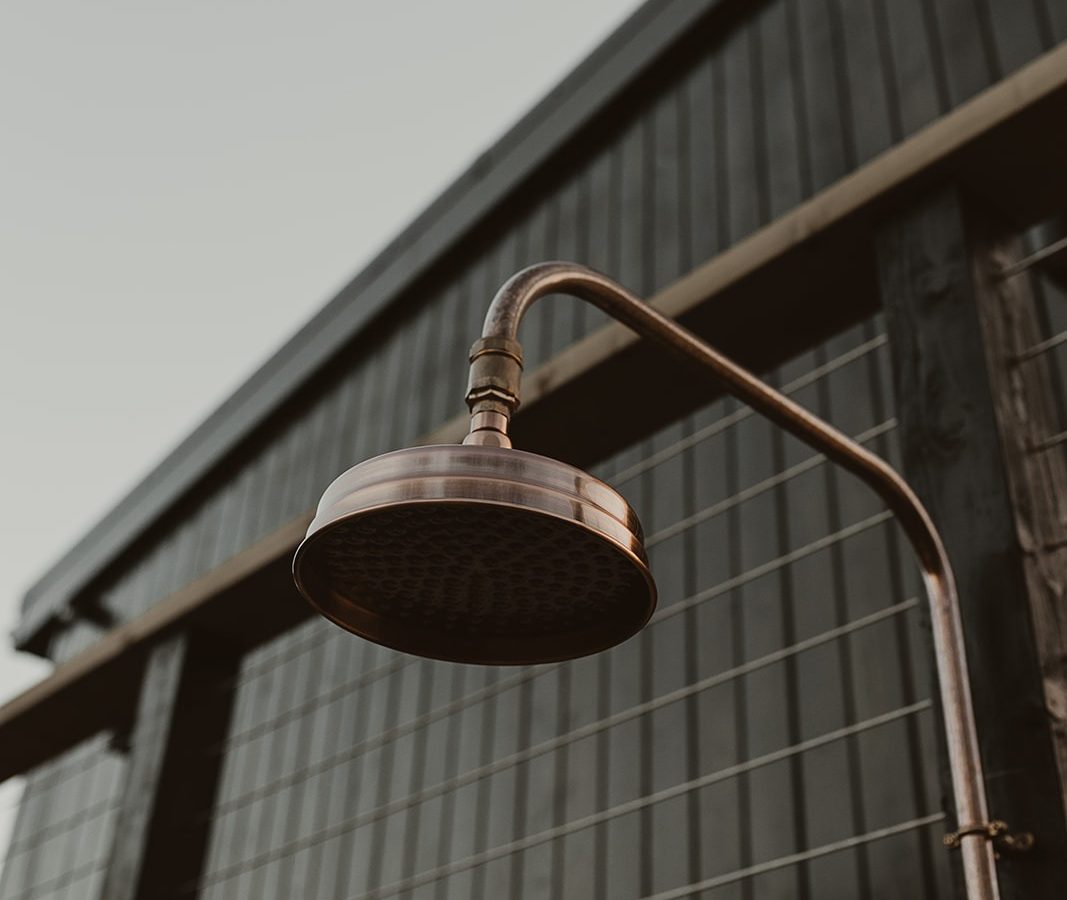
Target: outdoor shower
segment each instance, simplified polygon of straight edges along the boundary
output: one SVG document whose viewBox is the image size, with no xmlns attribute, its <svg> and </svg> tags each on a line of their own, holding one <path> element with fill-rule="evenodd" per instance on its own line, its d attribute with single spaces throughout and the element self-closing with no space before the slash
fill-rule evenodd
<svg viewBox="0 0 1067 900">
<path fill-rule="evenodd" d="M 463 443 L 393 451 L 355 466 L 330 484 L 293 562 L 297 587 L 318 611 L 342 627 L 378 643 L 418 655 L 470 663 L 525 664 L 563 660 L 607 649 L 641 630 L 653 611 L 656 597 L 637 517 L 623 498 L 605 483 L 560 462 L 510 448 L 509 419 L 518 407 L 522 352 L 516 336 L 521 319 L 533 302 L 548 294 L 569 294 L 592 303 L 639 334 L 710 371 L 725 389 L 869 484 L 897 517 L 917 554 L 927 591 L 957 818 L 953 845 L 961 848 L 968 895 L 975 900 L 998 898 L 993 839 L 1004 840 L 1003 823 L 988 820 L 954 577 L 940 536 L 914 492 L 888 464 L 733 362 L 605 276 L 573 263 L 550 262 L 533 265 L 508 279 L 489 307 L 481 338 L 472 347 L 469 392 L 470 432 Z"/>
</svg>

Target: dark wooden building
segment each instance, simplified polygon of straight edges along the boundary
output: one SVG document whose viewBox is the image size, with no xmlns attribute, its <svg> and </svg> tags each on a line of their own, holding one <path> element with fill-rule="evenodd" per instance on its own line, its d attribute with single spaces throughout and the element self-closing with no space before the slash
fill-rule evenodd
<svg viewBox="0 0 1067 900">
<path fill-rule="evenodd" d="M 1004 898 L 1062 899 L 1067 878 L 1064 779 L 1067 774 L 1067 455 L 1067 241 L 1067 2 L 1044 0 L 652 0 L 477 162 L 28 591 L 15 643 L 57 662 L 53 675 L 0 709 L 0 776 L 27 778 L 0 885 L 0 900 L 495 898 L 928 898 L 955 897 L 959 877 L 941 836 L 952 827 L 931 653 L 916 568 L 897 525 L 868 490 L 709 385 L 569 298 L 540 303 L 525 324 L 526 404 L 515 421 L 516 444 L 587 467 L 621 489 L 641 513 L 662 598 L 650 627 L 614 651 L 569 663 L 525 669 L 480 668 L 419 660 L 363 642 L 313 616 L 291 585 L 288 563 L 323 486 L 351 464 L 400 445 L 460 439 L 468 349 L 495 288 L 512 272 L 539 259 L 573 259 L 606 271 L 900 467 L 932 509 L 958 570 L 991 813 L 1037 836 L 1033 851 L 999 861 Z"/>
</svg>

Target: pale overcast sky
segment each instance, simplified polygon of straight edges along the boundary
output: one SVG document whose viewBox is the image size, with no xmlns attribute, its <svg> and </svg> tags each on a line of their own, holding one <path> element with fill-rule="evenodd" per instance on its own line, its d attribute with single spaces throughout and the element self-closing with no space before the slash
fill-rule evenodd
<svg viewBox="0 0 1067 900">
<path fill-rule="evenodd" d="M 0 703 L 48 673 L 46 664 L 9 649 L 21 592 L 483 150 L 634 10 L 637 0 L 449 0 L 268 2 L 4 0 L 0 7 L 0 498 Z M 0 865 L 6 848 L 17 781 L 0 786 Z"/>
</svg>

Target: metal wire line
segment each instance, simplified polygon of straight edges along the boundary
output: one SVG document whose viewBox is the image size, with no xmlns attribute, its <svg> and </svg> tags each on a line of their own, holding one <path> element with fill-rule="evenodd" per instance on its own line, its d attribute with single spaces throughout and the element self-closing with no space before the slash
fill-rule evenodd
<svg viewBox="0 0 1067 900">
<path fill-rule="evenodd" d="M 887 510 L 868 517 L 862 520 L 760 565 L 751 568 L 742 573 L 656 611 L 649 621 L 650 625 L 679 614 L 692 607 L 721 595 L 809 556 L 813 555 L 877 526 L 894 520 L 893 514 Z"/>
<path fill-rule="evenodd" d="M 28 787 L 31 780 L 47 778 L 47 786 L 43 789 L 50 792 L 66 781 L 81 774 L 99 764 L 101 760 L 99 752 L 107 746 L 105 742 L 90 738 L 85 742 L 76 746 L 63 755 L 48 760 L 33 769 L 22 773 L 20 777 L 25 778 Z M 88 741 L 94 741 L 90 746 Z"/>
<path fill-rule="evenodd" d="M 555 668 L 540 667 L 503 678 L 467 696 L 365 740 L 338 755 L 351 758 L 413 731 L 492 696 L 510 689 Z M 214 745 L 206 751 L 218 753 L 260 736 L 362 687 L 381 676 L 405 667 L 411 662 L 405 657 L 370 671 L 353 682 L 347 682 L 295 706 L 272 719 L 257 724 Z M 817 454 L 797 464 L 734 494 L 650 536 L 646 541 L 646 547 L 650 547 L 720 514 L 825 463 L 825 456 Z M 896 426 L 896 420 L 892 418 L 856 435 L 855 440 L 864 443 L 886 434 Z M 232 808 L 231 801 L 226 801 L 227 809 Z"/>
<path fill-rule="evenodd" d="M 290 707 L 272 718 L 257 723 L 243 730 L 229 735 L 223 740 L 205 749 L 205 754 L 220 754 L 240 744 L 246 743 L 274 730 L 320 707 L 325 706 L 346 695 L 361 689 L 380 679 L 395 674 L 415 662 L 408 657 L 399 657 L 387 663 L 370 670 L 349 681 L 345 681 L 324 692 Z"/>
<path fill-rule="evenodd" d="M 62 873 L 49 879 L 32 885 L 16 893 L 5 898 L 5 900 L 33 900 L 40 897 L 46 892 L 51 893 L 61 889 L 97 871 L 101 871 L 105 868 L 106 858 L 91 861 L 73 869 Z"/>
<path fill-rule="evenodd" d="M 725 416 L 622 470 L 610 480 L 615 484 L 621 484 L 723 431 L 755 415 L 753 407 L 745 406 Z M 827 375 L 846 366 L 888 343 L 887 335 L 881 334 L 792 380 L 780 388 L 780 392 L 789 395 L 813 384 Z"/>
<path fill-rule="evenodd" d="M 1062 331 L 1030 347 L 1015 356 L 1011 361 L 1017 363 L 1026 361 L 1041 355 L 1048 351 L 1067 343 L 1067 331 Z"/>
<path fill-rule="evenodd" d="M 1002 278 L 1008 278 L 1023 273 L 1034 266 L 1051 258 L 1055 258 L 1067 251 L 1067 238 L 1061 238 L 1051 244 L 1032 253 L 1021 259 L 1002 268 L 998 274 Z"/>
<path fill-rule="evenodd" d="M 885 511 L 874 515 L 746 571 L 657 611 L 649 621 L 648 627 L 773 572 L 891 520 L 892 513 Z M 343 751 L 311 765 L 287 774 L 265 785 L 221 802 L 215 811 L 206 811 L 203 816 L 208 817 L 228 812 L 305 780 L 358 757 L 363 753 L 387 743 L 397 736 L 399 729 L 413 730 L 410 722 L 361 741 Z M 536 677 L 537 672 L 550 670 L 542 668 L 530 672 L 526 677 Z M 490 691 L 491 686 L 487 686 L 483 691 Z"/>
<path fill-rule="evenodd" d="M 453 874 L 539 845 L 688 793 L 872 729 L 932 709 L 932 701 L 924 700 L 862 721 L 748 760 L 613 807 L 469 856 L 350 898 L 348 900 L 376 900 L 404 892 Z"/>
<path fill-rule="evenodd" d="M 653 699 L 624 710 L 473 769 L 434 785 L 317 831 L 213 873 L 210 879 L 200 882 L 200 888 L 221 881 L 245 869 L 254 868 L 420 804 L 627 722 L 715 687 L 908 612 L 919 605 L 918 598 L 914 597 L 717 673 Z"/>
<path fill-rule="evenodd" d="M 945 813 L 935 813 L 871 831 L 804 851 L 784 856 L 703 880 L 699 882 L 647 896 L 641 900 L 679 900 L 692 894 L 744 880 L 766 873 L 839 852 L 942 822 L 946 819 Z"/>
<path fill-rule="evenodd" d="M 88 808 L 94 815 L 108 805 L 117 805 L 118 799 L 113 796 L 95 802 L 88 807 L 83 807 L 62 820 L 42 826 L 26 835 L 12 834 L 8 852 L 9 857 L 17 852 L 23 852 L 35 846 L 50 837 L 72 828 L 91 815 L 85 815 Z M 50 780 L 42 787 L 32 786 L 28 783 L 23 786 L 22 795 L 19 801 L 12 803 L 7 809 L 19 807 L 24 803 L 30 805 L 40 802 L 43 795 L 49 795 L 74 778 L 79 776 L 93 778 L 93 769 L 101 764 L 101 758 L 92 753 L 85 753 L 84 758 L 65 761 L 70 766 L 66 771 Z M 51 766 L 63 765 L 64 761 L 52 761 Z M 28 781 L 33 776 L 25 776 Z"/>
<path fill-rule="evenodd" d="M 817 454 L 730 496 L 649 536 L 644 543 L 647 548 L 682 533 L 687 530 L 800 475 L 817 468 L 826 462 L 826 456 Z M 891 418 L 854 436 L 857 443 L 864 443 L 891 432 L 897 425 L 896 418 Z"/>
<path fill-rule="evenodd" d="M 1041 452 L 1052 449 L 1067 442 L 1067 431 L 1063 431 L 1043 439 L 1033 444 L 1031 448 L 1034 452 Z"/>
<path fill-rule="evenodd" d="M 547 671 L 547 667 L 525 668 L 514 675 L 497 681 L 413 719 L 355 743 L 341 752 L 303 769 L 242 795 L 220 802 L 214 811 L 205 814 L 208 818 L 231 811 L 304 779 L 295 776 L 312 777 L 406 735 L 497 694 L 523 683 Z"/>
<path fill-rule="evenodd" d="M 7 870 L 18 857 L 31 853 L 40 851 L 41 845 L 47 841 L 64 834 L 69 833 L 108 814 L 117 812 L 121 797 L 113 795 L 83 807 L 64 819 L 45 826 L 32 833 L 29 840 L 17 841 L 13 838 L 3 869 Z M 46 882 L 40 882 L 13 896 L 9 900 L 18 900 L 23 897 L 28 897 L 44 889 L 52 890 L 60 888 L 85 876 L 95 869 L 103 867 L 103 860 L 98 859 L 68 872 L 63 872 Z"/>
<path fill-rule="evenodd" d="M 14 835 L 9 845 L 5 865 L 9 863 L 16 856 L 33 851 L 46 841 L 66 832 L 72 831 L 88 821 L 101 815 L 111 809 L 117 809 L 121 798 L 113 796 L 95 802 L 78 810 L 62 819 L 43 826 L 26 837 L 19 839 Z"/>
<path fill-rule="evenodd" d="M 295 627 L 295 629 L 275 639 L 279 641 L 292 636 L 296 630 L 313 625 L 317 626 L 307 634 L 296 639 L 286 646 L 274 648 L 274 652 L 264 658 L 256 660 L 235 675 L 219 681 L 214 685 L 214 690 L 219 693 L 237 690 L 247 685 L 257 678 L 283 665 L 289 664 L 306 654 L 340 636 L 335 626 L 323 620 L 313 619 Z M 415 660 L 403 656 L 399 661 L 403 665 L 414 664 Z"/>
</svg>

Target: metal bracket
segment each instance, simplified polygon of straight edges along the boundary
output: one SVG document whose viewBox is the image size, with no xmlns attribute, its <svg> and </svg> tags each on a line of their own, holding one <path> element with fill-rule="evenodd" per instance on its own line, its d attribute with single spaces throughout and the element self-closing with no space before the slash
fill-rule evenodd
<svg viewBox="0 0 1067 900">
<path fill-rule="evenodd" d="M 972 835 L 982 836 L 993 843 L 995 857 L 999 858 L 1001 854 L 1014 855 L 1028 852 L 1033 848 L 1035 841 L 1034 835 L 1029 832 L 1012 833 L 1004 820 L 993 820 L 989 822 L 967 825 L 945 835 L 942 841 L 947 849 L 959 849 L 963 838 Z"/>
</svg>

